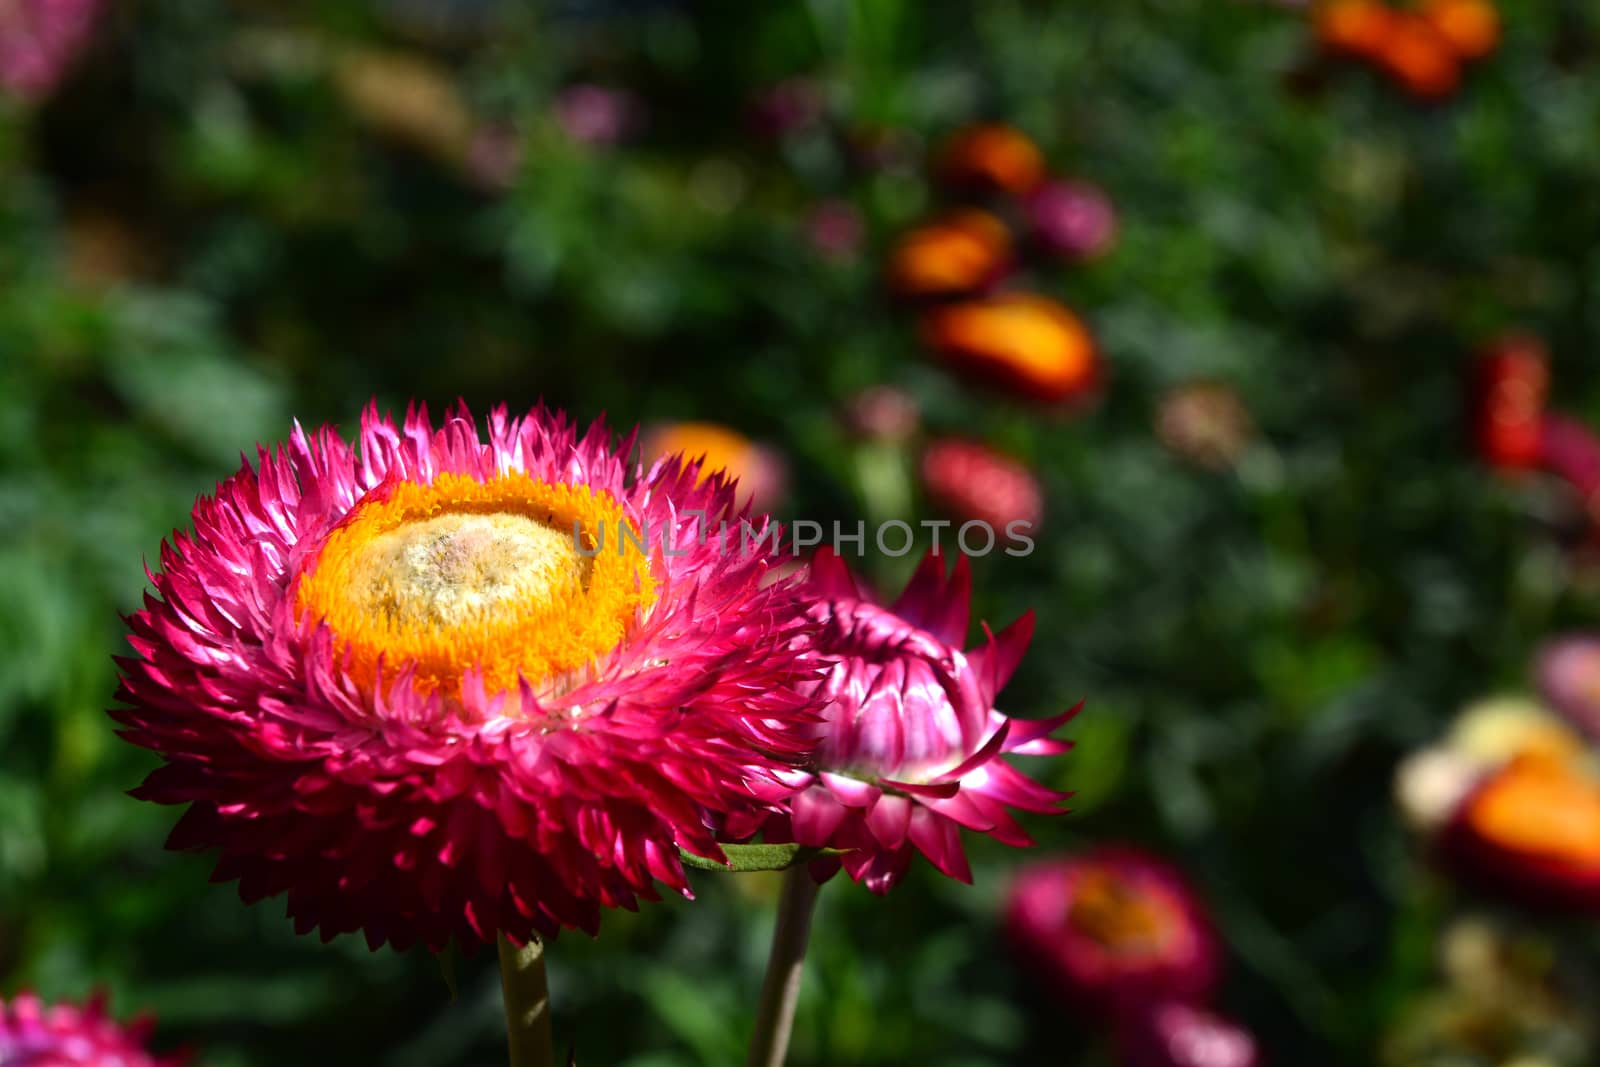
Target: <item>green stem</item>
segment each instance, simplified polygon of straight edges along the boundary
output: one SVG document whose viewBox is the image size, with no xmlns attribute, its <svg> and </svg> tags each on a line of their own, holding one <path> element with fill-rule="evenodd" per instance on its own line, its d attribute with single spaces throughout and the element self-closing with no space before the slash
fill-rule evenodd
<svg viewBox="0 0 1600 1067">
<path fill-rule="evenodd" d="M 555 1067 L 555 1061 L 543 943 L 533 936 L 524 947 L 518 948 L 501 935 L 498 946 L 511 1067 Z"/>
<path fill-rule="evenodd" d="M 818 889 L 805 864 L 796 864 L 785 872 L 771 949 L 756 1022 L 745 1067 L 783 1067 L 790 1039 L 801 983 L 813 911 Z"/>
</svg>

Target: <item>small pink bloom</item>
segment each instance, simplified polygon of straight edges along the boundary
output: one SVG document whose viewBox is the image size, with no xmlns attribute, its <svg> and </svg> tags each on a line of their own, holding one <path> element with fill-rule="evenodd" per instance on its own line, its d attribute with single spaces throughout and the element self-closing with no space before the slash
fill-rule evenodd
<svg viewBox="0 0 1600 1067">
<path fill-rule="evenodd" d="M 845 425 L 854 435 L 871 440 L 895 442 L 904 441 L 915 435 L 920 426 L 921 410 L 916 398 L 904 390 L 892 386 L 878 385 L 862 390 L 850 399 L 845 410 Z"/>
<path fill-rule="evenodd" d="M 826 111 L 826 98 L 822 86 L 813 79 L 796 77 L 775 84 L 755 96 L 748 108 L 749 123 L 758 134 L 773 138 L 780 138 L 820 122 Z"/>
<path fill-rule="evenodd" d="M 1086 1014 L 1128 1011 L 1161 998 L 1200 1001 L 1212 994 L 1220 975 L 1221 947 L 1203 908 L 1182 875 L 1168 863 L 1136 849 L 1116 847 L 1032 865 L 1019 873 L 1008 894 L 1007 923 L 1011 942 L 1021 959 L 1043 977 L 1048 991 Z"/>
<path fill-rule="evenodd" d="M 101 9 L 101 0 L 0 0 L 0 85 L 13 94 L 30 99 L 38 99 L 48 94 L 60 81 L 72 60 L 87 42 Z"/>
<path fill-rule="evenodd" d="M 641 108 L 635 97 L 623 90 L 585 83 L 568 86 L 555 98 L 554 109 L 557 121 L 570 138 L 581 144 L 602 147 L 618 144 L 636 130 L 641 121 Z"/>
<path fill-rule="evenodd" d="M 839 259 L 848 258 L 859 249 L 864 233 L 864 227 L 860 214 L 851 203 L 841 200 L 828 200 L 815 206 L 808 217 L 806 227 L 810 242 L 817 251 L 828 257 Z"/>
<path fill-rule="evenodd" d="M 147 1051 L 146 1044 L 154 1024 L 147 1018 L 121 1026 L 106 1015 L 103 997 L 93 997 L 82 1007 L 66 1003 L 47 1005 L 35 996 L 24 992 L 7 1002 L 0 1001 L 0 1063 L 9 1067 L 178 1067 L 187 1057 L 159 1057 Z"/>
<path fill-rule="evenodd" d="M 1546 702 L 1575 726 L 1594 737 L 1600 737 L 1600 634 L 1568 634 L 1546 643 L 1538 653 L 1536 671 L 1540 691 Z"/>
<path fill-rule="evenodd" d="M 924 452 L 921 469 L 924 488 L 929 498 L 939 510 L 959 520 L 984 522 L 997 531 L 1005 531 L 1011 524 L 1020 522 L 1036 528 L 1043 518 L 1044 502 L 1038 481 L 1027 467 L 977 442 L 948 438 L 932 442 Z"/>
<path fill-rule="evenodd" d="M 1119 1031 L 1118 1041 L 1123 1067 L 1259 1067 L 1262 1062 L 1256 1042 L 1248 1031 L 1212 1013 L 1179 1001 L 1165 1001 L 1139 1012 L 1125 1021 Z"/>
<path fill-rule="evenodd" d="M 1096 185 L 1081 180 L 1053 180 L 1045 183 L 1029 196 L 1027 208 L 1037 239 L 1051 252 L 1070 260 L 1089 260 L 1104 254 L 1115 244 L 1118 231 L 1117 215 L 1110 197 Z"/>
<path fill-rule="evenodd" d="M 766 840 L 851 850 L 836 860 L 818 861 L 812 871 L 825 879 L 840 867 L 875 893 L 885 894 L 905 875 L 914 853 L 919 851 L 943 873 L 966 883 L 972 880 L 959 833 L 964 827 L 1017 847 L 1033 843 L 1006 808 L 1055 814 L 1067 795 L 1047 789 L 1018 772 L 1001 755 L 1050 755 L 1067 751 L 1071 744 L 1051 737 L 1077 710 L 1043 720 L 1013 720 L 994 706 L 996 695 L 1015 670 L 1032 636 L 1032 615 L 1027 615 L 976 649 L 962 651 L 969 625 L 970 569 L 963 556 L 947 579 L 941 557 L 930 553 L 895 603 L 886 607 L 863 591 L 840 558 L 824 549 L 812 564 L 810 619 L 817 628 L 816 651 L 830 665 L 815 694 L 825 705 L 819 746 L 810 768 L 793 780 L 804 787 L 764 822 Z M 760 820 L 734 832 L 753 833 Z"/>
</svg>

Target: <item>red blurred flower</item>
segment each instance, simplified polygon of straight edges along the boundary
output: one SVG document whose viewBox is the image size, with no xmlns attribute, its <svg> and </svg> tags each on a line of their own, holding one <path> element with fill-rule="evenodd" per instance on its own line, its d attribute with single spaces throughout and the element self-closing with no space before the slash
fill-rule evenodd
<svg viewBox="0 0 1600 1067">
<path fill-rule="evenodd" d="M 1013 127 L 997 123 L 985 123 L 967 127 L 947 141 L 940 160 L 939 175 L 947 184 L 959 188 L 1001 192 L 1022 197 L 1033 191 L 1045 177 L 1045 162 L 1039 148 L 1029 137 Z"/>
<path fill-rule="evenodd" d="M 1220 977 L 1221 947 L 1203 908 L 1181 874 L 1169 864 L 1138 849 L 1111 846 L 1068 858 L 1051 860 L 1023 868 L 1008 893 L 1007 930 L 1018 956 L 1044 979 L 1046 991 L 1089 1015 L 1111 1012 L 1121 1016 L 1161 1000 L 1202 1001 L 1211 995 Z"/>
<path fill-rule="evenodd" d="M 937 509 L 959 520 L 984 522 L 997 531 L 1004 531 L 1017 522 L 1035 529 L 1043 519 L 1044 506 L 1042 492 L 1036 479 L 1029 468 L 979 443 L 953 437 L 932 442 L 923 453 L 922 478 L 924 490 Z"/>
<path fill-rule="evenodd" d="M 1533 336 L 1517 334 L 1500 338 L 1485 351 L 1477 366 L 1475 427 L 1478 449 L 1485 460 L 1497 468 L 1516 470 L 1531 468 L 1540 461 L 1543 451 L 1545 407 L 1549 390 L 1548 356 L 1542 342 Z"/>
<path fill-rule="evenodd" d="M 522 419 L 493 411 L 486 441 L 463 406 L 437 427 L 419 410 L 398 426 L 371 407 L 362 415 L 359 451 L 330 428 L 294 435 L 195 504 L 192 530 L 163 545 L 154 593 L 128 621 L 137 657 L 121 659 L 124 737 L 166 758 L 134 795 L 189 807 L 168 843 L 175 848 L 220 848 L 216 879 L 238 879 L 246 901 L 284 893 L 299 931 L 364 932 L 370 944 L 442 946 L 454 935 L 469 948 L 502 932 L 516 941 L 571 925 L 594 931 L 602 909 L 656 897 L 656 880 L 687 893 L 678 847 L 720 857 L 708 817 L 769 798 L 784 769 L 807 753 L 814 719 L 792 686 L 814 674 L 797 645 L 805 609 L 792 584 L 767 582 L 777 549 L 760 541 L 736 553 L 698 535 L 738 516 L 732 483 L 671 459 L 631 474 L 612 435 L 598 422 L 585 433 L 541 407 Z"/>
<path fill-rule="evenodd" d="M 8 0 L 0 5 L 0 88 L 28 100 L 44 97 L 59 83 L 74 58 L 88 41 L 102 7 L 101 0 Z"/>
<path fill-rule="evenodd" d="M 1427 19 L 1413 12 L 1401 11 L 1395 13 L 1376 60 L 1378 67 L 1415 98 L 1426 101 L 1436 101 L 1452 95 L 1459 87 L 1462 75 L 1460 58 L 1449 40 Z"/>
<path fill-rule="evenodd" d="M 782 457 L 769 448 L 757 444 L 731 428 L 712 422 L 687 421 L 655 425 L 645 431 L 641 445 L 642 458 L 647 462 L 678 456 L 687 464 L 698 462 L 702 482 L 719 471 L 736 484 L 740 503 L 760 509 L 769 509 L 784 496 L 787 488 L 787 469 Z"/>
<path fill-rule="evenodd" d="M 1501 23 L 1498 9 L 1488 0 L 1425 0 L 1420 9 L 1421 14 L 1460 57 L 1471 60 L 1485 58 L 1498 47 L 1501 33 Z"/>
<path fill-rule="evenodd" d="M 1098 358 L 1090 332 L 1076 315 L 1053 300 L 1038 295 L 1012 293 L 964 302 L 928 311 L 922 327 L 926 342 L 957 371 L 1040 402 L 1055 403 L 1085 395 L 1093 389 L 1099 378 Z"/>
<path fill-rule="evenodd" d="M 1108 195 L 1096 185 L 1080 180 L 1052 180 L 1042 185 L 1029 197 L 1027 209 L 1036 237 L 1046 249 L 1063 258 L 1076 261 L 1092 259 L 1104 254 L 1116 243 L 1118 222 L 1114 205 Z"/>
<path fill-rule="evenodd" d="M 1010 233 L 998 218 L 984 211 L 967 210 L 912 230 L 903 235 L 889 254 L 888 279 L 891 289 L 899 295 L 910 297 L 931 297 L 956 295 L 980 289 L 997 279 L 1009 264 L 1011 253 Z"/>
<path fill-rule="evenodd" d="M 65 1003 L 47 1005 L 33 994 L 23 993 L 6 1002 L 0 1001 L 0 1063 L 12 1067 L 177 1067 L 187 1059 L 183 1056 L 157 1057 L 145 1048 L 154 1023 L 144 1018 L 122 1026 L 107 1017 L 103 996 L 92 997 L 83 1007 Z"/>
<path fill-rule="evenodd" d="M 1255 1041 L 1248 1031 L 1209 1012 L 1179 1001 L 1165 1001 L 1139 1012 L 1120 1028 L 1118 1042 L 1122 1067 L 1259 1067 L 1262 1061 Z"/>
<path fill-rule="evenodd" d="M 1600 524 L 1600 437 L 1588 427 L 1574 420 L 1559 416 L 1547 416 L 1541 420 L 1538 447 L 1538 457 L 1541 465 L 1569 485 L 1579 498 L 1586 514 L 1592 522 Z"/>
<path fill-rule="evenodd" d="M 1490 890 L 1532 906 L 1594 913 L 1600 910 L 1600 782 L 1582 766 L 1538 755 L 1523 755 L 1492 773 L 1464 800 L 1441 840 L 1443 854 L 1461 876 Z"/>
<path fill-rule="evenodd" d="M 975 650 L 962 650 L 969 627 L 970 571 L 962 556 L 946 580 L 942 558 L 930 552 L 898 600 L 886 607 L 864 592 L 839 558 L 825 548 L 812 563 L 810 620 L 820 629 L 815 643 L 829 670 L 815 692 L 824 703 L 824 723 L 813 765 L 795 780 L 804 787 L 762 826 L 766 840 L 851 850 L 839 858 L 816 861 L 811 868 L 820 881 L 840 868 L 875 893 L 886 894 L 906 873 L 914 852 L 921 852 L 940 872 L 964 882 L 972 880 L 959 833 L 964 826 L 1013 847 L 1033 844 L 1006 808 L 1055 814 L 1066 797 L 1027 778 L 1000 757 L 1005 754 L 1048 755 L 1065 752 L 1071 744 L 1051 737 L 1078 709 L 1044 720 L 1012 719 L 994 707 L 997 694 L 1014 672 L 1032 636 L 1032 615 L 1025 616 Z M 735 825 L 739 837 L 755 831 L 757 824 Z"/>
<path fill-rule="evenodd" d="M 1371 61 L 1380 59 L 1398 13 L 1379 0 L 1332 0 L 1317 7 L 1314 14 L 1314 26 L 1316 34 L 1323 47 L 1334 54 Z"/>
</svg>

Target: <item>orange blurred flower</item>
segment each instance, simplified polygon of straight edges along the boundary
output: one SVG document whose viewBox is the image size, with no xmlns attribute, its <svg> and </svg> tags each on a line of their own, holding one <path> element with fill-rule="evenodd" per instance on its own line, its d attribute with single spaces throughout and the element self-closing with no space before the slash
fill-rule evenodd
<svg viewBox="0 0 1600 1067">
<path fill-rule="evenodd" d="M 787 474 L 782 458 L 770 449 L 757 444 L 731 428 L 713 422 L 686 421 L 656 425 L 645 431 L 641 443 L 642 459 L 647 466 L 656 460 L 674 454 L 682 454 L 686 460 L 703 459 L 701 481 L 722 471 L 739 482 L 739 503 L 750 502 L 758 510 L 768 509 L 785 494 Z"/>
<path fill-rule="evenodd" d="M 1460 59 L 1451 42 L 1426 17 L 1410 12 L 1394 12 L 1390 28 L 1377 60 L 1379 68 L 1415 97 L 1425 100 L 1438 100 L 1450 96 L 1459 87 L 1462 73 Z"/>
<path fill-rule="evenodd" d="M 900 239 L 891 253 L 888 272 L 889 284 L 897 294 L 914 297 L 952 295 L 977 290 L 993 280 L 1005 269 L 1012 249 L 1009 232 L 999 219 L 984 211 L 968 210 L 911 230 Z"/>
<path fill-rule="evenodd" d="M 968 301 L 929 311 L 923 325 L 925 339 L 956 371 L 980 378 L 1041 402 L 1059 402 L 1088 392 L 1098 380 L 1098 361 L 1093 340 L 1084 323 L 1071 311 L 1051 299 L 1034 294 L 1014 293 Z"/>
<path fill-rule="evenodd" d="M 1326 49 L 1337 54 L 1371 60 L 1380 59 L 1398 14 L 1385 4 L 1374 0 L 1334 0 L 1317 8 L 1313 18 L 1316 35 Z"/>
<path fill-rule="evenodd" d="M 1492 53 L 1498 46 L 1501 34 L 1501 23 L 1498 9 L 1488 0 L 1426 0 L 1421 9 L 1421 14 L 1443 38 L 1447 40 L 1458 55 L 1466 59 L 1480 59 Z"/>
<path fill-rule="evenodd" d="M 1004 124 L 987 123 L 970 126 L 957 133 L 945 147 L 940 166 L 941 178 L 952 185 L 999 191 L 1020 196 L 1029 193 L 1039 185 L 1045 176 L 1045 159 L 1036 144 L 1019 130 Z"/>
<path fill-rule="evenodd" d="M 1464 874 L 1496 890 L 1535 905 L 1600 909 L 1600 782 L 1570 763 L 1527 755 L 1512 761 L 1485 781 L 1463 804 L 1445 844 Z"/>
</svg>

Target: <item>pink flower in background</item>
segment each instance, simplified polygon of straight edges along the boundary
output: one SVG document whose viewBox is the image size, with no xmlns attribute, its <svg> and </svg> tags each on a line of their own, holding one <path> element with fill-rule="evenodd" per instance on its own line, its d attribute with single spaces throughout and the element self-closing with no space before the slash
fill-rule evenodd
<svg viewBox="0 0 1600 1067">
<path fill-rule="evenodd" d="M 748 119 L 755 132 L 770 138 L 780 138 L 820 122 L 826 112 L 826 96 L 822 86 L 814 80 L 806 77 L 795 77 L 774 84 L 754 97 L 748 108 Z"/>
<path fill-rule="evenodd" d="M 519 419 L 495 409 L 485 438 L 463 406 L 436 426 L 419 410 L 398 425 L 368 408 L 355 446 L 330 428 L 294 434 L 196 502 L 192 529 L 165 544 L 143 608 L 128 619 L 136 656 L 120 660 L 123 737 L 165 757 L 134 795 L 189 807 L 168 841 L 172 848 L 219 848 L 216 880 L 237 880 L 247 902 L 284 893 L 299 932 L 364 932 L 369 943 L 440 948 L 454 935 L 469 948 L 502 932 L 516 941 L 570 927 L 596 930 L 602 909 L 655 898 L 657 881 L 688 895 L 678 847 L 720 859 L 712 816 L 771 800 L 783 773 L 809 751 L 816 718 L 794 686 L 816 676 L 798 643 L 805 607 L 793 583 L 770 580 L 775 546 L 726 553 L 697 533 L 741 518 L 732 482 L 672 457 L 639 474 L 623 465 L 631 447 L 597 422 L 584 432 L 542 407 Z M 673 554 L 657 551 L 669 528 Z"/>
<path fill-rule="evenodd" d="M 1160 1000 L 1203 1001 L 1214 991 L 1220 976 L 1221 947 L 1203 907 L 1180 872 L 1168 863 L 1134 848 L 1112 847 L 1028 866 L 1016 878 L 1008 894 L 1007 928 L 1017 955 L 1045 981 L 1044 991 L 1088 1015 L 1110 1011 L 1124 1013 Z"/>
<path fill-rule="evenodd" d="M 1038 188 L 1028 197 L 1027 208 L 1036 237 L 1046 249 L 1066 259 L 1087 260 L 1105 254 L 1115 243 L 1118 231 L 1117 215 L 1110 197 L 1099 187 L 1082 180 L 1051 180 Z"/>
<path fill-rule="evenodd" d="M 1600 737 L 1600 636 L 1592 634 L 1568 634 L 1548 642 L 1538 651 L 1536 673 L 1540 692 L 1550 707 L 1559 712 L 1571 723 L 1592 737 Z"/>
<path fill-rule="evenodd" d="M 145 1048 L 154 1022 L 145 1018 L 123 1026 L 107 1017 L 103 998 L 96 996 L 82 1007 L 65 1003 L 48 1005 L 32 994 L 22 994 L 0 1004 L 0 1063 L 8 1067 L 178 1067 L 187 1057 L 157 1057 Z"/>
<path fill-rule="evenodd" d="M 846 200 L 829 200 L 816 205 L 809 214 L 806 225 L 808 237 L 813 248 L 828 257 L 839 259 L 851 257 L 859 248 L 864 236 L 864 223 L 858 210 Z"/>
<path fill-rule="evenodd" d="M 815 694 L 825 705 L 819 745 L 811 769 L 796 778 L 803 786 L 763 827 L 766 840 L 851 850 L 838 858 L 814 862 L 813 872 L 821 881 L 842 867 L 876 894 L 885 894 L 905 875 L 914 853 L 919 851 L 943 873 L 966 883 L 972 880 L 959 832 L 964 827 L 1015 847 L 1033 844 L 1006 808 L 1055 814 L 1068 796 L 1037 784 L 999 757 L 1005 754 L 1050 755 L 1067 751 L 1071 744 L 1051 737 L 1077 710 L 1042 720 L 1013 720 L 994 706 L 996 695 L 1014 672 L 1032 636 L 1032 615 L 1027 615 L 974 650 L 962 651 L 969 625 L 970 571 L 963 556 L 946 579 L 942 558 L 930 553 L 895 603 L 886 607 L 862 591 L 843 561 L 824 549 L 812 564 L 810 620 L 819 627 L 815 646 L 829 667 Z M 743 824 L 740 836 L 754 832 L 759 822 Z"/>
<path fill-rule="evenodd" d="M 1044 502 L 1038 481 L 1027 467 L 979 443 L 961 439 L 947 438 L 930 443 L 922 458 L 922 479 L 925 492 L 939 510 L 959 520 L 984 522 L 997 531 L 1005 531 L 1012 523 L 1022 522 L 1036 528 L 1043 518 Z"/>
<path fill-rule="evenodd" d="M 1118 1044 L 1122 1067 L 1259 1067 L 1262 1062 L 1256 1042 L 1248 1031 L 1207 1011 L 1179 1001 L 1164 1001 L 1136 1013 L 1124 1021 L 1119 1031 Z"/>
<path fill-rule="evenodd" d="M 13 94 L 30 99 L 38 99 L 48 94 L 60 81 L 72 60 L 86 43 L 100 12 L 101 0 L 0 0 L 0 85 Z"/>
<path fill-rule="evenodd" d="M 642 120 L 642 110 L 638 100 L 627 91 L 581 82 L 563 89 L 554 101 L 554 111 L 558 124 L 574 141 L 591 146 L 603 147 L 617 144 L 636 131 Z"/>
<path fill-rule="evenodd" d="M 915 435 L 920 427 L 921 409 L 915 397 L 903 389 L 886 385 L 877 385 L 866 388 L 850 398 L 845 409 L 845 424 L 851 433 L 866 439 L 893 442 L 905 441 Z"/>
</svg>

